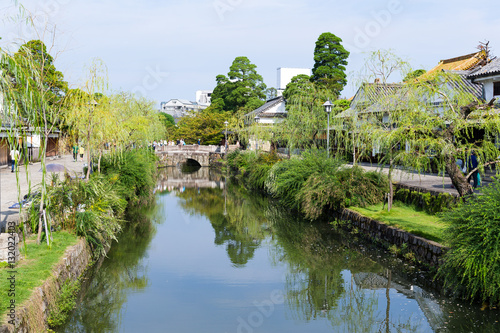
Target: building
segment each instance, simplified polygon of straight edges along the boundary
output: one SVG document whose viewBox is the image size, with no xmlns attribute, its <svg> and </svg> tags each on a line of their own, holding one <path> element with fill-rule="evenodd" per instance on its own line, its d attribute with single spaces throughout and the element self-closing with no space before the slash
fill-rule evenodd
<svg viewBox="0 0 500 333">
<path fill-rule="evenodd" d="M 172 99 L 167 102 L 162 102 L 160 105 L 160 112 L 164 112 L 172 116 L 176 122 L 181 118 L 191 113 L 198 112 L 205 109 L 210 106 L 211 100 L 212 90 L 200 90 L 196 92 L 196 100 L 195 102 L 183 99 Z"/>
<path fill-rule="evenodd" d="M 196 93 L 196 103 L 198 103 L 198 105 L 207 107 L 210 106 L 211 102 L 211 96 L 213 92 L 212 90 L 198 90 Z"/>
<path fill-rule="evenodd" d="M 286 88 L 287 84 L 290 83 L 293 77 L 303 74 L 304 75 L 311 76 L 313 71 L 309 68 L 289 68 L 281 67 L 277 69 L 277 96 L 281 96 L 283 92 Z"/>
<path fill-rule="evenodd" d="M 467 76 L 472 82 L 484 85 L 483 86 L 483 98 L 485 101 L 489 101 L 496 97 L 495 105 L 498 106 L 500 97 L 500 58 L 496 58 L 484 66 L 473 71 Z"/>
<path fill-rule="evenodd" d="M 252 111 L 244 116 L 245 118 L 245 125 L 249 125 L 253 123 L 264 124 L 268 124 L 272 125 L 281 122 L 286 116 L 287 112 L 285 108 L 285 100 L 283 96 L 280 96 L 269 100 L 263 105 L 257 109 Z"/>
</svg>

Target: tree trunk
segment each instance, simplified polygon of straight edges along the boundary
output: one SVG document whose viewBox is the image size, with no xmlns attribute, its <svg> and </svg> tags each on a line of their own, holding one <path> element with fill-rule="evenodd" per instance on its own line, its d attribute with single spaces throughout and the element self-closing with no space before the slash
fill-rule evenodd
<svg viewBox="0 0 500 333">
<path fill-rule="evenodd" d="M 100 164 L 102 155 L 102 151 L 100 149 L 99 153 L 98 164 L 98 172 L 100 175 Z"/>
<path fill-rule="evenodd" d="M 469 182 L 456 163 L 455 159 L 451 156 L 447 158 L 446 166 L 446 170 L 451 180 L 453 185 L 456 189 L 461 197 L 473 194 L 473 189 Z"/>
<path fill-rule="evenodd" d="M 394 193 L 392 178 L 393 162 L 392 158 L 391 157 L 389 164 L 388 181 L 389 179 L 389 191 L 387 200 L 388 204 L 388 212 L 390 212 L 392 208 L 393 199 Z M 392 152 L 391 150 L 391 154 L 392 156 Z"/>
<path fill-rule="evenodd" d="M 91 154 L 90 141 L 91 133 L 89 128 L 87 135 L 87 168 L 86 179 L 88 182 L 90 175 L 90 165 L 91 161 L 90 158 Z"/>
</svg>

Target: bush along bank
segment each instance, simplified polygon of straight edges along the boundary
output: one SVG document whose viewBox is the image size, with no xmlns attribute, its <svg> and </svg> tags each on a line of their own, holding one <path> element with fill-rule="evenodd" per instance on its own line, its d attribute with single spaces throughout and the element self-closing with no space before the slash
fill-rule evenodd
<svg viewBox="0 0 500 333">
<path fill-rule="evenodd" d="M 326 217 L 330 211 L 343 209 L 352 205 L 363 206 L 382 202 L 388 189 L 388 179 L 384 174 L 377 172 L 365 172 L 361 167 L 349 167 L 341 160 L 327 157 L 325 153 L 318 151 L 312 151 L 304 152 L 301 157 L 282 160 L 273 154 L 259 154 L 236 151 L 228 154 L 227 161 L 228 167 L 234 171 L 239 170 L 239 178 L 247 188 L 259 190 L 277 199 L 285 206 L 303 213 L 307 219 L 314 220 Z"/>
<path fill-rule="evenodd" d="M 423 242 L 423 247 L 436 248 L 441 259 L 433 261 L 440 263 L 436 279 L 444 282 L 448 291 L 462 298 L 498 304 L 500 300 L 500 239 L 500 182 L 496 181 L 488 188 L 484 188 L 482 195 L 463 202 L 454 197 L 446 195 L 433 195 L 402 187 L 396 192 L 396 198 L 431 214 L 437 214 L 443 224 L 448 225 L 444 232 L 447 236 L 446 244 L 451 247 L 444 255 L 440 245 L 419 237 L 416 243 Z M 382 201 L 389 183 L 385 176 L 378 173 L 363 172 L 357 168 L 346 168 L 340 160 L 328 159 L 320 153 L 311 152 L 303 154 L 302 158 L 281 161 L 278 157 L 263 157 L 254 153 L 234 152 L 227 157 L 228 167 L 234 171 L 239 171 L 238 179 L 244 183 L 247 188 L 259 190 L 277 199 L 284 205 L 302 212 L 308 219 L 313 220 L 329 215 L 333 211 L 339 213 L 346 212 L 345 207 L 370 205 Z M 402 243 L 408 242 L 402 230 L 387 228 L 393 230 L 393 234 L 402 235 Z M 258 165 L 259 161 L 265 161 L 264 165 Z M 350 222 L 338 222 L 343 225 Z M 378 226 L 375 233 L 380 231 Z M 251 176 L 255 169 L 256 174 Z"/>
<path fill-rule="evenodd" d="M 457 208 L 447 211 L 442 215 L 442 219 L 450 223 L 446 233 L 451 250 L 446 253 L 444 262 L 438 273 L 438 277 L 444 279 L 445 285 L 459 295 L 474 300 L 486 302 L 495 305 L 500 305 L 500 181 L 496 178 L 490 186 L 482 188 L 482 195 L 472 197 L 464 203 L 459 204 Z"/>
<path fill-rule="evenodd" d="M 47 193 L 49 200 L 45 208 L 54 240 L 59 233 L 71 233 L 84 239 L 89 251 L 82 250 L 80 244 L 77 252 L 66 253 L 58 264 L 57 276 L 52 276 L 44 285 L 51 285 L 41 296 L 32 290 L 39 287 L 33 284 L 30 298 L 26 303 L 29 309 L 46 308 L 39 316 L 31 316 L 28 311 L 20 310 L 15 326 L 7 325 L 1 328 L 8 332 L 28 327 L 48 327 L 47 322 L 53 326 L 62 323 L 71 306 L 71 294 L 75 294 L 78 289 L 72 282 L 82 275 L 84 270 L 79 268 L 78 274 L 66 273 L 69 257 L 89 266 L 108 251 L 113 240 L 117 239 L 125 221 L 123 217 L 127 210 L 154 203 L 154 189 L 156 173 L 156 155 L 146 150 L 133 150 L 106 156 L 101 162 L 101 173 L 94 170 L 89 180 L 73 179 L 68 176 L 63 180 L 53 177 Z M 39 198 L 35 195 L 28 215 L 26 229 L 37 230 L 39 218 Z M 17 265 L 31 265 L 31 262 L 21 263 Z M 32 261 L 29 250 L 26 256 Z M 47 277 L 40 277 L 39 281 L 44 281 Z M 50 279 L 57 282 L 47 284 Z"/>
</svg>

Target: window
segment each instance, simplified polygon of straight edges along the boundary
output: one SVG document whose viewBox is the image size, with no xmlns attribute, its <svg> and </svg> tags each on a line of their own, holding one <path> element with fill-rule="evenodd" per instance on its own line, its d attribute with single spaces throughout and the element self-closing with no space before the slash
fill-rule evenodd
<svg viewBox="0 0 500 333">
<path fill-rule="evenodd" d="M 500 82 L 494 82 L 493 85 L 494 86 L 493 89 L 494 90 L 493 93 L 494 96 L 500 96 Z"/>
</svg>

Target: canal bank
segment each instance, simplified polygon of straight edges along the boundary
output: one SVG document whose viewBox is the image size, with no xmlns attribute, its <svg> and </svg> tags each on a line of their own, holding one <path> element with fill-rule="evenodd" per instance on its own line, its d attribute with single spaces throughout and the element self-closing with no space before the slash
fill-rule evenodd
<svg viewBox="0 0 500 333">
<path fill-rule="evenodd" d="M 75 246 L 69 247 L 57 264 L 45 266 L 45 271 L 50 270 L 50 278 L 40 277 L 39 281 L 28 282 L 26 275 L 19 274 L 17 281 L 17 287 L 23 286 L 23 298 L 19 299 L 20 290 L 10 293 L 6 288 L 2 288 L 2 306 L 6 301 L 17 306 L 12 318 L 5 317 L 2 332 L 36 332 L 43 331 L 50 326 L 56 326 L 60 318 L 51 321 L 50 316 L 59 312 L 58 302 L 61 297 L 67 297 L 62 293 L 67 285 L 72 285 L 80 279 L 87 268 L 100 258 L 104 257 L 109 249 L 112 240 L 114 240 L 124 224 L 123 215 L 126 207 L 145 206 L 152 201 L 155 182 L 155 160 L 153 155 L 148 152 L 133 151 L 121 154 L 120 158 L 109 157 L 107 162 L 103 160 L 101 166 L 102 174 L 93 176 L 86 182 L 66 178 L 60 181 L 53 181 L 50 187 L 52 206 L 47 206 L 47 215 L 52 214 L 53 234 L 58 235 L 68 230 L 82 237 Z M 29 252 L 23 259 L 22 263 L 24 274 L 28 274 L 33 260 L 43 262 L 37 257 L 30 257 L 34 254 Z M 1 269 L 2 276 L 17 269 L 19 262 L 14 265 Z M 55 246 L 59 246 L 58 237 L 54 236 Z M 28 300 L 24 299 L 29 291 L 31 295 Z M 37 250 L 45 245 L 35 246 Z M 31 226 L 32 231 L 38 229 Z M 28 221 L 25 226 L 33 223 Z"/>
<path fill-rule="evenodd" d="M 227 160 L 229 169 L 248 189 L 269 195 L 285 207 L 313 222 L 319 220 L 342 226 L 381 245 L 407 260 L 435 273 L 433 278 L 441 281 L 447 292 L 475 301 L 490 303 L 494 309 L 499 301 L 497 287 L 500 276 L 496 268 L 498 252 L 494 245 L 500 231 L 497 225 L 500 208 L 498 198 L 500 186 L 497 180 L 482 190 L 482 195 L 473 197 L 462 204 L 457 204 L 457 198 L 445 191 L 438 191 L 438 185 L 432 193 L 416 186 L 395 190 L 395 197 L 408 205 L 397 202 L 389 214 L 384 209 L 382 203 L 388 192 L 388 178 L 378 171 L 365 171 L 359 166 L 348 166 L 338 159 L 330 159 L 319 151 L 303 152 L 301 158 L 284 159 L 272 154 L 239 153 L 229 154 Z M 438 218 L 432 215 L 442 211 Z M 334 220 L 344 220 L 340 224 Z M 464 257 L 462 253 L 472 253 Z M 352 211 L 357 210 L 361 215 Z"/>
<path fill-rule="evenodd" d="M 224 184 L 203 169 L 199 175 L 188 174 L 185 185 L 181 183 L 179 175 L 168 169 L 159 171 L 176 178 L 170 184 L 164 175 L 157 188 L 157 210 L 151 216 L 151 225 L 140 230 L 125 230 L 118 243 L 114 244 L 102 265 L 92 272 L 78 305 L 68 323 L 57 332 L 138 332 L 282 332 L 352 332 L 357 331 L 376 332 L 380 330 L 391 332 L 490 332 L 498 328 L 495 311 L 481 311 L 480 307 L 444 297 L 431 285 L 433 279 L 417 268 L 404 262 L 355 234 L 337 233 L 328 225 L 308 222 L 269 199 L 230 183 Z"/>
</svg>

